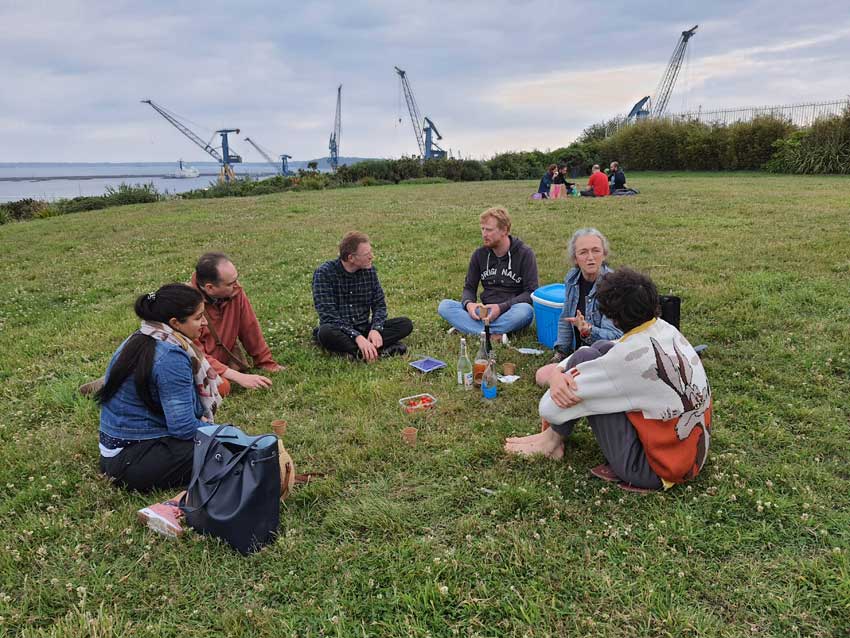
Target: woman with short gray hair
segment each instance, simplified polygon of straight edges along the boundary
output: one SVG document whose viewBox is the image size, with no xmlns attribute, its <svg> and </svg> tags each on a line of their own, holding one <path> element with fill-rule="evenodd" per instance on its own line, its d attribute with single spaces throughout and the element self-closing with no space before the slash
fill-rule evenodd
<svg viewBox="0 0 850 638">
<path fill-rule="evenodd" d="M 549 364 L 539 369 L 536 374 L 537 385 L 545 386 L 554 367 L 583 345 L 589 345 L 599 340 L 616 340 L 623 334 L 599 309 L 596 303 L 596 284 L 611 270 L 608 265 L 609 243 L 605 235 L 595 228 L 590 227 L 576 230 L 568 243 L 568 258 L 573 267 L 565 276 L 565 301 L 558 325 L 558 335 L 555 345 L 555 353 Z"/>
</svg>

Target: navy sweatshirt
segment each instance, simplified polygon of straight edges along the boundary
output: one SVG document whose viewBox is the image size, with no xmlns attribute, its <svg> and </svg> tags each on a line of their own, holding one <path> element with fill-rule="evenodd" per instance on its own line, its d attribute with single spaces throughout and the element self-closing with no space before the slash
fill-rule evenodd
<svg viewBox="0 0 850 638">
<path fill-rule="evenodd" d="M 476 301 L 479 282 L 483 285 L 481 300 L 484 304 L 498 304 L 502 313 L 506 312 L 515 303 L 532 303 L 531 293 L 538 288 L 538 271 L 535 253 L 518 238 L 509 235 L 511 243 L 508 252 L 500 258 L 489 248 L 483 246 L 478 248 L 471 257 L 462 295 L 461 303 L 465 309 L 467 304 Z"/>
</svg>

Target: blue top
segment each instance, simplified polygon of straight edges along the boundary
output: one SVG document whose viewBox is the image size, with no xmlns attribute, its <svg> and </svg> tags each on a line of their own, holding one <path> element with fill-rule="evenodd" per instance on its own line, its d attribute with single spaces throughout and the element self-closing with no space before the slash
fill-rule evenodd
<svg viewBox="0 0 850 638">
<path fill-rule="evenodd" d="M 579 298 L 579 286 L 581 278 L 581 270 L 577 267 L 572 268 L 565 277 L 565 296 L 563 310 L 558 323 L 558 336 L 554 347 L 569 355 L 581 345 L 588 345 L 599 340 L 612 340 L 619 339 L 623 334 L 608 318 L 601 313 L 596 303 L 596 285 L 603 276 L 612 271 L 608 266 L 603 264 L 598 276 L 586 298 L 584 318 L 592 325 L 590 336 L 583 338 L 580 344 L 575 344 L 575 331 L 567 319 L 575 316 Z"/>
<path fill-rule="evenodd" d="M 543 176 L 540 181 L 538 191 L 539 193 L 548 195 L 553 182 L 553 178 L 550 172 L 548 170 Z"/>
<path fill-rule="evenodd" d="M 191 359 L 188 353 L 177 345 L 157 340 L 151 375 L 151 392 L 153 399 L 162 405 L 162 413 L 151 412 L 137 393 L 134 376 L 129 376 L 114 395 L 101 406 L 100 431 L 111 437 L 127 441 L 140 441 L 169 436 L 181 439 L 192 439 L 197 428 L 206 424 L 199 419 L 203 414 L 203 408 L 195 386 Z M 107 370 L 107 377 L 118 355 L 126 343 L 126 339 L 114 354 Z"/>
</svg>

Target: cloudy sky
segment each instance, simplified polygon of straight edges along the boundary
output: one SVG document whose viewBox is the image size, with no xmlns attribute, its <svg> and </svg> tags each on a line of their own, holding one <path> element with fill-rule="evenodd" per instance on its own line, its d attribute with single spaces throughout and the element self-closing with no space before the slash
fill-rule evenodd
<svg viewBox="0 0 850 638">
<path fill-rule="evenodd" d="M 241 138 L 248 135 L 276 154 L 286 152 L 299 160 L 325 156 L 333 119 L 337 84 L 343 84 L 341 156 L 395 157 L 416 152 L 416 143 L 393 65 L 406 69 L 423 115 L 430 116 L 444 136 L 443 147 L 476 159 L 507 150 L 555 148 L 571 142 L 587 125 L 629 110 L 633 103 L 654 91 L 682 30 L 699 23 L 668 111 L 840 99 L 850 94 L 850 4 L 843 0 L 803 3 L 786 0 L 688 2 L 464 1 L 407 3 L 402 0 L 181 2 L 0 0 L 0 137 L 4 151 L 2 161 L 163 161 L 208 159 L 140 99 L 150 98 L 185 118 L 206 139 L 216 127 L 242 128 L 236 147 L 248 162 L 262 160 Z"/>
</svg>

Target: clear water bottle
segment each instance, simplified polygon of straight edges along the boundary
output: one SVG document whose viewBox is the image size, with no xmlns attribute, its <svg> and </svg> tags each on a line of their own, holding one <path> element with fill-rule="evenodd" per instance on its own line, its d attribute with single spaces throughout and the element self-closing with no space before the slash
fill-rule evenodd
<svg viewBox="0 0 850 638">
<path fill-rule="evenodd" d="M 466 339 L 461 336 L 460 343 L 460 352 L 457 367 L 457 384 L 466 389 L 472 388 L 473 383 L 473 367 L 467 353 L 467 348 Z"/>
<path fill-rule="evenodd" d="M 495 361 L 491 358 L 487 363 L 487 365 L 482 380 L 482 394 L 485 399 L 492 400 L 496 398 L 497 394 L 497 380 L 495 370 Z"/>
</svg>

